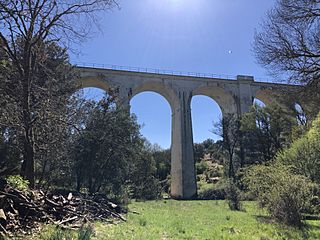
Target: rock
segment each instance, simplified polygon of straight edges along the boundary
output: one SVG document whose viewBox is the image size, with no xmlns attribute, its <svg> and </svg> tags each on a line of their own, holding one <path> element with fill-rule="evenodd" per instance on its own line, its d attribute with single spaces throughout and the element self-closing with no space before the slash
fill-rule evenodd
<svg viewBox="0 0 320 240">
<path fill-rule="evenodd" d="M 220 179 L 220 177 L 212 177 L 214 178 L 210 178 L 206 181 L 209 183 L 214 183 L 214 184 L 218 182 Z"/>
</svg>

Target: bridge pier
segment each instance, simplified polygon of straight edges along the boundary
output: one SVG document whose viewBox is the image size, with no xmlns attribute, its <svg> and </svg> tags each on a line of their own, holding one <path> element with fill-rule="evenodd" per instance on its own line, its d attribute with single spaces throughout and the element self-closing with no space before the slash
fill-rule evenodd
<svg viewBox="0 0 320 240">
<path fill-rule="evenodd" d="M 191 114 L 190 101 L 191 103 L 192 92 L 188 91 L 179 91 L 179 104 L 173 109 L 172 116 L 172 136 L 171 159 L 171 197 L 177 199 L 191 199 L 196 197 L 197 193 L 196 178 L 194 157 L 193 146 L 193 142 L 192 125 Z"/>
<path fill-rule="evenodd" d="M 243 76 L 239 75 L 238 74 L 237 79 L 239 90 L 237 102 L 238 108 L 238 115 L 240 116 L 245 113 L 249 111 L 253 103 L 253 97 L 252 92 L 251 85 L 254 81 L 254 78 L 251 76 Z"/>
</svg>

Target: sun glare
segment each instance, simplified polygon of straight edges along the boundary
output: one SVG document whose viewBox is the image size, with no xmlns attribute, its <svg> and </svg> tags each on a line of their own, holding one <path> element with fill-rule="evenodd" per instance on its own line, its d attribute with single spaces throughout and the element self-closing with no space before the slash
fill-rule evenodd
<svg viewBox="0 0 320 240">
<path fill-rule="evenodd" d="M 172 5 L 177 6 L 182 4 L 182 0 L 166 0 Z"/>
<path fill-rule="evenodd" d="M 151 3 L 157 8 L 161 9 L 165 9 L 170 12 L 170 11 L 177 12 L 194 9 L 194 8 L 198 8 L 202 0 L 150 0 L 150 4 Z"/>
</svg>

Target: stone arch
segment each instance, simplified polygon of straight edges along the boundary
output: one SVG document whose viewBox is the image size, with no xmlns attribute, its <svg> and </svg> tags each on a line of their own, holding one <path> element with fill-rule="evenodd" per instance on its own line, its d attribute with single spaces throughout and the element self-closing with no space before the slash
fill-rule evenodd
<svg viewBox="0 0 320 240">
<path fill-rule="evenodd" d="M 253 102 L 252 100 L 254 106 L 256 104 L 261 107 L 265 107 L 266 105 L 266 103 L 260 99 L 258 98 L 253 98 Z"/>
<path fill-rule="evenodd" d="M 173 113 L 175 109 L 179 108 L 179 98 L 174 90 L 169 85 L 159 82 L 147 81 L 133 88 L 130 97 L 129 101 L 136 95 L 140 93 L 148 91 L 157 93 L 166 99 L 169 104 L 171 108 L 172 113 Z"/>
<path fill-rule="evenodd" d="M 159 144 L 166 149 L 170 149 L 172 142 L 171 136 L 172 128 L 172 112 L 171 107 L 168 101 L 161 95 L 153 91 L 144 91 L 137 94 L 131 98 L 130 103 L 130 114 L 135 114 L 137 118 L 137 122 L 141 124 L 140 133 L 151 143 L 155 143 Z"/>
<path fill-rule="evenodd" d="M 115 94 L 117 94 L 116 104 L 118 106 L 128 110 L 130 109 L 129 104 L 128 94 L 125 88 L 125 87 L 120 84 L 113 82 L 109 80 L 104 76 L 100 75 L 96 76 L 83 76 L 79 78 L 79 85 L 78 90 L 80 90 L 88 88 L 96 88 L 105 91 L 108 95 L 110 92 L 110 90 L 115 90 Z"/>
<path fill-rule="evenodd" d="M 204 95 L 196 95 L 192 97 L 191 104 L 192 129 L 193 135 L 193 143 L 200 143 L 210 138 L 216 140 L 220 139 L 222 138 L 213 132 L 212 133 L 212 128 L 214 127 L 213 123 L 219 123 L 222 117 L 222 112 L 221 108 L 217 102 L 211 97 Z"/>
<path fill-rule="evenodd" d="M 90 100 L 99 101 L 104 97 L 108 95 L 108 91 L 105 91 L 104 89 L 93 87 L 81 87 L 83 88 L 78 88 L 73 94 L 72 96 L 75 96 L 83 98 L 87 100 Z"/>
<path fill-rule="evenodd" d="M 237 105 L 232 93 L 231 93 L 220 87 L 201 86 L 193 91 L 193 96 L 202 95 L 209 97 L 215 101 L 219 106 L 223 115 L 228 114 L 237 114 Z"/>
<path fill-rule="evenodd" d="M 253 98 L 252 102 L 254 99 L 255 98 L 259 100 L 265 104 L 266 106 L 271 105 L 271 104 L 276 102 L 275 100 L 275 96 L 274 92 L 270 89 L 261 89 L 257 91 L 253 97 Z"/>
<path fill-rule="evenodd" d="M 307 125 L 308 119 L 307 120 L 307 115 L 304 108 L 301 103 L 302 102 L 297 101 L 292 104 L 292 106 L 293 110 L 296 116 L 296 121 L 297 119 L 298 124 L 303 125 Z"/>
<path fill-rule="evenodd" d="M 111 84 L 107 81 L 104 79 L 100 77 L 94 76 L 89 76 L 87 77 L 81 77 L 79 78 L 80 86 L 79 88 L 81 89 L 86 88 L 91 88 L 89 87 L 96 88 L 103 90 L 107 92 L 111 87 Z"/>
</svg>

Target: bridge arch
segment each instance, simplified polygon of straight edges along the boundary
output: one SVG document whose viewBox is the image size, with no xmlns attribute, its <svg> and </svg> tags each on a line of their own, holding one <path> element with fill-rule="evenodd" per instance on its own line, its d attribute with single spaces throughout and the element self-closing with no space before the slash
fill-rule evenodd
<svg viewBox="0 0 320 240">
<path fill-rule="evenodd" d="M 265 104 L 265 106 L 268 106 L 275 102 L 274 98 L 273 95 L 274 97 L 274 92 L 272 90 L 268 89 L 259 89 L 254 95 L 253 97 L 258 100 Z"/>
<path fill-rule="evenodd" d="M 213 124 L 219 123 L 222 117 L 222 112 L 221 108 L 217 102 L 213 98 L 203 95 L 196 95 L 192 97 L 191 104 L 192 125 L 193 135 L 193 143 L 200 143 L 208 139 L 219 140 L 222 138 L 213 132 L 215 125 Z"/>
<path fill-rule="evenodd" d="M 135 114 L 139 123 L 142 126 L 140 130 L 141 134 L 146 137 L 149 142 L 153 144 L 159 144 L 166 149 L 170 148 L 171 144 L 172 112 L 170 105 L 166 98 L 159 94 L 153 91 L 144 91 L 134 95 L 130 100 L 130 110 L 131 114 Z"/>
<path fill-rule="evenodd" d="M 106 80 L 100 77 L 94 76 L 90 76 L 86 77 L 83 77 L 79 78 L 80 87 L 79 87 L 80 89 L 89 88 L 97 88 L 105 91 L 108 92 L 108 90 L 112 87 L 110 83 Z"/>
<path fill-rule="evenodd" d="M 227 114 L 236 114 L 237 112 L 237 105 L 232 93 L 231 93 L 220 87 L 212 86 L 201 86 L 193 91 L 193 96 L 202 95 L 209 97 L 217 103 L 221 110 L 223 116 Z"/>
<path fill-rule="evenodd" d="M 135 86 L 132 90 L 132 94 L 131 92 L 129 101 L 130 100 L 136 95 L 140 93 L 147 92 L 153 92 L 157 93 L 166 99 L 169 104 L 171 108 L 171 112 L 173 113 L 175 109 L 179 108 L 179 98 L 175 91 L 172 89 L 170 85 L 161 82 L 147 81 Z"/>
</svg>

